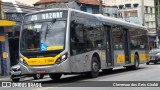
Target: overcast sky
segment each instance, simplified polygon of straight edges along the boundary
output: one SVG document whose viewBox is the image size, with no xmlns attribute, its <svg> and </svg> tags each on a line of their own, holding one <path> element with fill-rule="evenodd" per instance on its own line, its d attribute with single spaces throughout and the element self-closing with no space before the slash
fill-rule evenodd
<svg viewBox="0 0 160 90">
<path fill-rule="evenodd" d="M 15 1 L 18 1 L 25 4 L 33 6 L 33 4 L 37 2 L 38 1 L 40 0 L 2 0 L 2 2 L 11 2 L 15 4 Z"/>
<path fill-rule="evenodd" d="M 38 1 L 40 0 L 15 0 L 21 2 L 28 5 L 32 5 Z"/>
</svg>

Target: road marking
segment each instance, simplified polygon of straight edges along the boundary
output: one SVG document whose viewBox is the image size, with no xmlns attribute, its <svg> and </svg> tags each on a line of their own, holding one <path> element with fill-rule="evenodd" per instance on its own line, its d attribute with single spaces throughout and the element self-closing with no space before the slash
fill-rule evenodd
<svg viewBox="0 0 160 90">
<path fill-rule="evenodd" d="M 0 81 L 5 80 L 10 80 L 10 77 L 0 77 Z"/>
<path fill-rule="evenodd" d="M 54 88 L 52 87 L 40 87 L 42 88 L 31 89 L 34 90 L 47 90 L 51 88 Z"/>
</svg>

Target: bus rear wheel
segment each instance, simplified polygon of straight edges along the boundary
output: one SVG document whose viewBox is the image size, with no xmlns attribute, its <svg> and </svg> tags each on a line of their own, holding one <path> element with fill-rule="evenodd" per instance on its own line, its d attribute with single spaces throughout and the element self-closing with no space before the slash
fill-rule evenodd
<svg viewBox="0 0 160 90">
<path fill-rule="evenodd" d="M 136 69 L 134 70 L 139 69 L 139 59 L 138 55 L 135 55 L 134 59 L 135 57 L 133 69 Z"/>
<path fill-rule="evenodd" d="M 55 81 L 61 80 L 60 79 L 62 75 L 63 74 L 49 74 L 50 78 Z"/>
<path fill-rule="evenodd" d="M 93 57 L 92 60 L 91 65 L 91 69 L 90 74 L 91 78 L 95 78 L 98 77 L 99 73 L 100 65 L 98 60 L 97 57 Z"/>
<path fill-rule="evenodd" d="M 137 54 L 135 54 L 134 59 L 134 65 L 132 66 L 128 66 L 127 69 L 135 70 L 139 69 L 139 58 Z"/>
</svg>

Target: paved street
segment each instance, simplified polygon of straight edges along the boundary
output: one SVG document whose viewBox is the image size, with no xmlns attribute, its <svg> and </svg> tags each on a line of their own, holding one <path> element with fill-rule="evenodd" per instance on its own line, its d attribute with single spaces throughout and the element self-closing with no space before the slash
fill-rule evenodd
<svg viewBox="0 0 160 90">
<path fill-rule="evenodd" d="M 43 84 L 43 86 L 49 86 L 51 87 L 35 88 L 31 88 L 29 89 L 36 90 L 51 90 L 55 89 L 56 90 L 58 87 L 58 90 L 64 90 L 64 87 L 67 87 L 67 89 L 79 90 L 83 89 L 81 88 L 76 87 L 72 88 L 67 86 L 77 86 L 81 87 L 81 85 L 85 85 L 94 84 L 94 81 L 160 81 L 160 64 L 154 65 L 148 65 L 142 64 L 139 70 L 127 70 L 124 68 L 119 68 L 115 69 L 111 72 L 107 74 L 101 72 L 99 77 L 94 79 L 91 79 L 86 76 L 82 75 L 67 75 L 63 76 L 61 80 L 57 82 L 52 81 L 48 76 L 45 76 L 44 79 L 38 80 L 33 80 L 33 78 L 32 77 L 28 78 L 21 79 L 21 82 L 38 82 Z M 126 90 L 130 89 L 131 90 L 138 90 L 136 89 L 145 90 L 156 90 L 159 88 L 139 87 L 128 87 L 120 88 L 116 87 L 112 88 L 106 87 L 92 87 L 93 90 L 95 89 L 96 90 L 99 88 L 106 90 L 106 88 L 114 90 L 120 89 Z M 22 88 L 12 88 L 12 90 L 14 89 L 17 90 Z M 88 87 L 84 87 L 84 89 L 88 90 L 89 89 Z M 4 88 L 5 90 L 9 90 L 9 88 Z M 98 83 L 102 84 L 101 82 Z M 93 86 L 95 85 L 90 85 Z M 6 80 L 8 80 L 7 78 Z M 81 82 L 82 81 L 84 82 Z"/>
</svg>

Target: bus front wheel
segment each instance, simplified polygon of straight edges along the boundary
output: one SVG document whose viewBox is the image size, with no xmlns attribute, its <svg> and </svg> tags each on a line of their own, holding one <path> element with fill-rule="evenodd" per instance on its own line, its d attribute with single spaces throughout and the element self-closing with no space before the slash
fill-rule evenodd
<svg viewBox="0 0 160 90">
<path fill-rule="evenodd" d="M 19 82 L 20 78 L 15 78 L 17 79 L 12 79 L 13 82 Z"/>
<path fill-rule="evenodd" d="M 62 75 L 63 74 L 49 74 L 50 78 L 55 81 L 61 80 L 60 79 Z"/>
<path fill-rule="evenodd" d="M 99 71 L 100 65 L 98 60 L 97 57 L 93 57 L 92 60 L 91 65 L 91 69 L 90 74 L 91 78 L 94 78 L 98 77 L 99 73 Z"/>
</svg>

